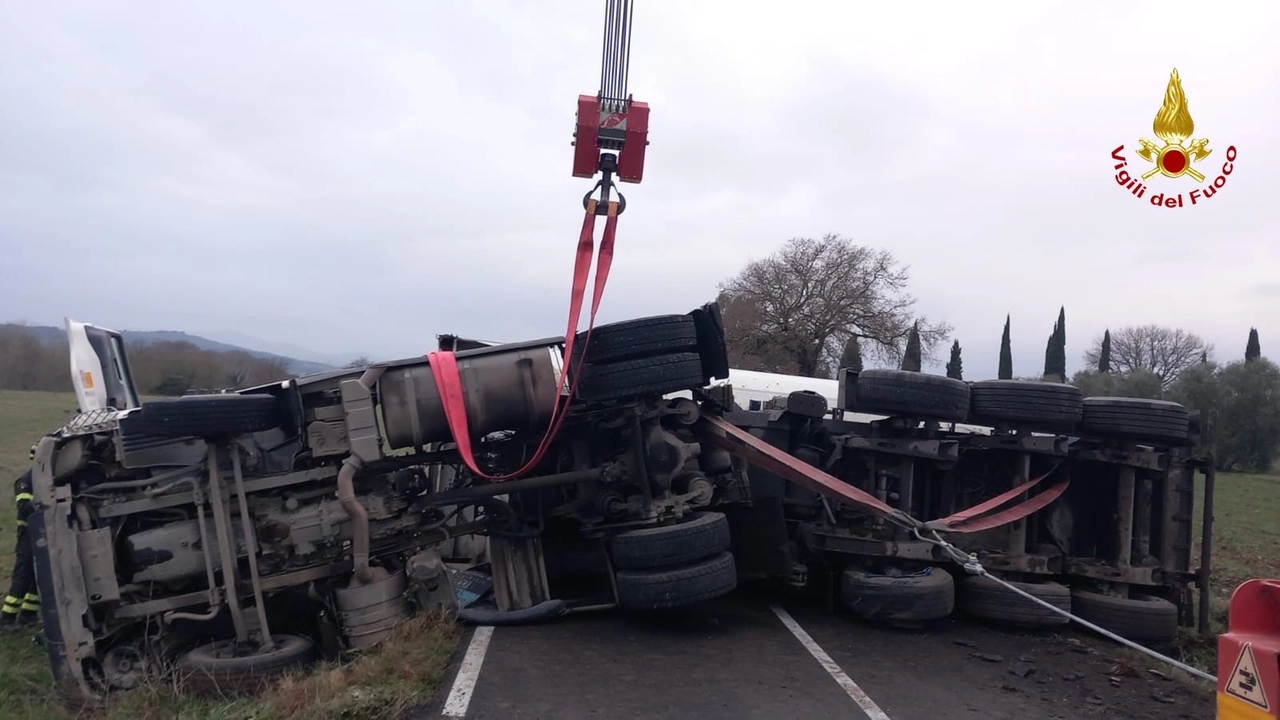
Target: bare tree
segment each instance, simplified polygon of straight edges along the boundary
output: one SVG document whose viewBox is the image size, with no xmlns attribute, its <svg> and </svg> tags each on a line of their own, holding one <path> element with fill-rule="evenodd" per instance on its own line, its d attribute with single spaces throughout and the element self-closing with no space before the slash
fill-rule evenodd
<svg viewBox="0 0 1280 720">
<path fill-rule="evenodd" d="M 1163 388 L 1167 390 L 1183 371 L 1204 359 L 1214 347 L 1197 336 L 1181 329 L 1150 324 L 1141 326 L 1129 326 L 1111 334 L 1109 367 L 1112 372 L 1125 373 L 1141 370 L 1150 371 L 1159 377 Z M 1084 355 L 1088 367 L 1098 367 L 1105 338 L 1095 338 L 1093 345 Z"/>
<path fill-rule="evenodd" d="M 739 274 L 721 285 L 720 299 L 727 337 L 737 367 L 827 377 L 849 338 L 858 336 L 864 352 L 877 359 L 898 364 L 913 323 L 917 323 L 923 359 L 934 360 L 937 346 L 945 340 L 952 329 L 944 323 L 932 324 L 912 312 L 916 300 L 905 292 L 909 273 L 886 251 L 859 246 L 840 236 L 829 233 L 820 239 L 795 238 L 769 257 L 749 263 Z"/>
</svg>

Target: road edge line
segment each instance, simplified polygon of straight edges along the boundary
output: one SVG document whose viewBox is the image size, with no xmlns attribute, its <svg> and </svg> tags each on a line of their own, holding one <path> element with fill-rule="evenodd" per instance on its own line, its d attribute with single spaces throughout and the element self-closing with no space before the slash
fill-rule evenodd
<svg viewBox="0 0 1280 720">
<path fill-rule="evenodd" d="M 870 720 L 891 720 L 869 697 L 790 615 L 786 610 L 777 605 L 770 605 L 771 610 L 791 633 L 820 664 L 862 710 Z"/>
<path fill-rule="evenodd" d="M 476 626 L 442 711 L 444 717 L 465 717 L 490 643 L 494 628 L 490 626 Z"/>
</svg>

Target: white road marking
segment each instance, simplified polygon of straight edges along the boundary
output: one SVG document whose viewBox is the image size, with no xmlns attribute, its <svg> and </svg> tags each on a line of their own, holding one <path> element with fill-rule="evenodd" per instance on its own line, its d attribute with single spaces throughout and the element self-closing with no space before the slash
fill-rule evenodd
<svg viewBox="0 0 1280 720">
<path fill-rule="evenodd" d="M 870 698 L 784 609 L 776 605 L 770 605 L 771 609 L 787 628 L 845 691 L 863 711 L 870 720 L 891 720 Z"/>
<path fill-rule="evenodd" d="M 477 626 L 462 661 L 443 709 L 443 715 L 449 717 L 465 717 L 494 629 L 490 626 Z"/>
</svg>

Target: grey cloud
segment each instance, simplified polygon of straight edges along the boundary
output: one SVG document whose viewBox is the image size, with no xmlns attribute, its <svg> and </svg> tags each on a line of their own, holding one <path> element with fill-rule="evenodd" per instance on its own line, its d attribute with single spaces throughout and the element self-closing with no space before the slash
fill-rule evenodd
<svg viewBox="0 0 1280 720">
<path fill-rule="evenodd" d="M 0 317 L 56 324 L 65 313 L 117 327 L 239 332 L 328 354 L 408 355 L 428 348 L 439 331 L 513 340 L 562 332 L 581 195 L 591 184 L 569 176 L 574 100 L 597 85 L 602 2 L 394 3 L 371 9 L 329 1 L 286 10 L 255 4 L 18 4 L 0 36 Z M 923 12 L 863 7 L 852 20 L 820 4 L 719 17 L 730 4 L 643 3 L 637 8 L 632 90 L 654 110 L 647 180 L 631 187 L 601 321 L 689 308 L 714 296 L 717 282 L 794 236 L 838 232 L 894 251 L 910 268 L 920 312 L 955 325 L 970 377 L 993 376 L 1004 313 L 1013 313 L 1016 372 L 1035 373 L 1059 305 L 1067 305 L 1069 368 L 1103 327 L 1154 321 L 1181 325 L 1234 349 L 1253 323 L 1266 339 L 1280 332 L 1262 294 L 1280 264 L 1270 192 L 1280 181 L 1273 131 L 1274 99 L 1258 90 L 1276 77 L 1276 51 L 1261 30 L 1274 10 L 1239 6 L 1228 16 L 1209 13 L 1184 71 L 1199 123 L 1214 138 L 1216 163 L 1230 141 L 1241 147 L 1240 170 L 1211 205 L 1168 212 L 1131 199 L 1111 180 L 1110 150 L 1146 131 L 1169 69 L 1163 57 L 1116 64 L 1133 39 L 1113 29 L 1130 17 L 1175 17 L 1134 7 L 1104 21 L 1075 11 L 1031 13 L 995 30 L 976 10 L 931 20 Z"/>
</svg>

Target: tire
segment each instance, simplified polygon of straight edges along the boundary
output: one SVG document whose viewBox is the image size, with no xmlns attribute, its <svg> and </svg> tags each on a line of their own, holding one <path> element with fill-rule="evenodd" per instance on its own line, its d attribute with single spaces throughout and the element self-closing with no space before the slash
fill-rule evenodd
<svg viewBox="0 0 1280 720">
<path fill-rule="evenodd" d="M 309 639 L 298 635 L 273 634 L 274 648 L 266 653 L 236 657 L 224 657 L 219 654 L 233 644 L 234 640 L 222 640 L 198 646 L 182 654 L 177 661 L 176 668 L 190 688 L 199 691 L 222 693 L 251 693 L 256 691 L 266 682 L 290 670 L 308 664 L 316 658 L 314 643 Z"/>
<path fill-rule="evenodd" d="M 169 400 L 160 400 L 143 403 L 135 418 L 129 425 L 131 433 L 165 437 L 198 436 L 202 437 L 235 435 L 263 431 L 277 426 L 280 420 L 280 407 L 276 398 L 269 395 L 246 395 L 229 393 L 225 394 L 195 395 Z"/>
<path fill-rule="evenodd" d="M 597 364 L 649 357 L 679 352 L 696 352 L 698 345 L 698 333 L 693 318 L 687 315 L 660 315 L 600 326 L 593 329 L 584 351 L 584 363 Z M 586 333 L 579 333 L 575 342 L 586 341 Z"/>
<path fill-rule="evenodd" d="M 680 519 L 676 524 L 627 530 L 614 535 L 610 542 L 610 554 L 615 568 L 625 570 L 658 568 L 684 565 L 718 555 L 730 549 L 730 532 L 728 520 L 721 512 L 697 512 Z"/>
<path fill-rule="evenodd" d="M 1070 622 L 1069 618 L 1054 612 L 1005 587 L 989 577 L 979 576 L 968 576 L 961 581 L 959 603 L 963 612 L 972 617 L 997 623 L 1029 628 L 1062 626 Z M 1056 582 L 1011 582 L 1010 584 L 1069 613 L 1072 611 L 1072 597 L 1069 588 Z"/>
<path fill-rule="evenodd" d="M 1080 427 L 1081 432 L 1102 437 L 1112 437 L 1139 440 L 1167 441 L 1176 443 L 1187 441 L 1189 433 L 1190 414 L 1184 406 L 1175 402 L 1147 399 L 1112 397 L 1088 397 L 1083 402 L 1083 411 Z"/>
<path fill-rule="evenodd" d="M 1070 384 L 1047 382 L 1012 380 L 988 380 L 972 383 L 970 387 L 970 418 L 977 420 L 1004 421 L 1018 423 L 1043 423 L 1048 425 L 1073 427 L 1081 420 L 1083 397 L 1080 389 Z"/>
<path fill-rule="evenodd" d="M 1078 590 L 1072 591 L 1073 613 L 1079 617 L 1132 641 L 1163 643 L 1175 640 L 1178 628 L 1178 611 L 1176 605 L 1164 599 L 1146 595 L 1137 594 L 1131 599 Z"/>
<path fill-rule="evenodd" d="M 683 566 L 661 570 L 620 570 L 615 573 L 618 602 L 623 609 L 642 611 L 657 610 L 685 606 L 709 600 L 725 595 L 737 587 L 737 575 L 733 555 L 726 551 L 709 559 Z"/>
<path fill-rule="evenodd" d="M 857 375 L 853 390 L 855 407 L 846 409 L 874 414 L 900 415 L 953 422 L 964 422 L 968 417 L 970 401 L 970 388 L 965 382 L 942 376 L 899 370 L 871 369 L 863 371 Z"/>
<path fill-rule="evenodd" d="M 841 576 L 841 602 L 844 607 L 864 619 L 887 621 L 893 623 L 912 623 L 934 621 L 950 615 L 955 605 L 955 584 L 951 574 L 940 568 L 931 566 L 916 574 L 897 576 L 882 575 L 858 569 L 846 569 Z"/>
<path fill-rule="evenodd" d="M 585 401 L 599 401 L 644 395 L 661 395 L 704 385 L 701 357 L 693 353 L 677 353 L 651 358 L 644 358 L 619 362 L 584 366 L 578 388 L 578 398 Z"/>
<path fill-rule="evenodd" d="M 698 341 L 698 352 L 702 361 L 704 383 L 708 383 L 713 379 L 728 379 L 730 368 L 722 315 L 718 302 L 711 302 L 689 313 L 696 326 Z"/>
</svg>

